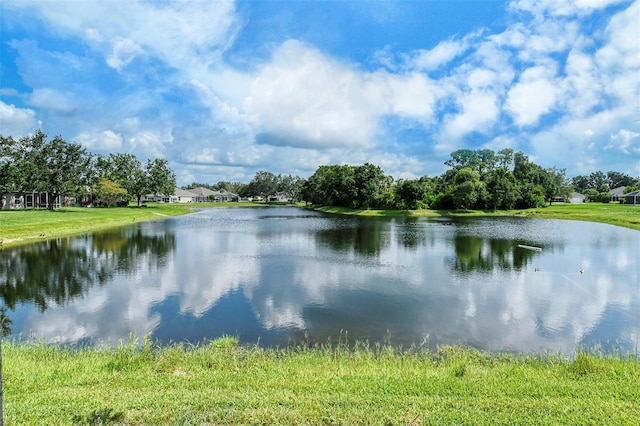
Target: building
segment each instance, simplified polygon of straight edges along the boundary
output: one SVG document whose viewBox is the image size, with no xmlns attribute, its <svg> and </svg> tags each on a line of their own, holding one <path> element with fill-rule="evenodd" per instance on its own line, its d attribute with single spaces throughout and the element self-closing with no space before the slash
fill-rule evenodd
<svg viewBox="0 0 640 426">
<path fill-rule="evenodd" d="M 582 194 L 576 192 L 572 192 L 569 196 L 569 202 L 574 204 L 579 203 L 584 203 L 586 198 L 586 196 Z"/>
<path fill-rule="evenodd" d="M 615 188 L 610 191 L 610 200 L 613 202 L 620 202 L 621 200 L 625 198 L 624 195 L 626 188 L 625 186 L 620 186 L 622 187 Z"/>
<path fill-rule="evenodd" d="M 54 199 L 50 200 L 49 194 L 45 192 L 9 192 L 0 194 L 0 210 L 20 209 L 47 208 L 51 200 L 55 209 L 63 206 L 67 206 L 75 204 L 75 197 L 66 197 L 61 195 Z"/>
<path fill-rule="evenodd" d="M 640 205 L 640 190 L 636 190 L 624 195 L 625 200 L 625 204 L 630 205 Z"/>
</svg>

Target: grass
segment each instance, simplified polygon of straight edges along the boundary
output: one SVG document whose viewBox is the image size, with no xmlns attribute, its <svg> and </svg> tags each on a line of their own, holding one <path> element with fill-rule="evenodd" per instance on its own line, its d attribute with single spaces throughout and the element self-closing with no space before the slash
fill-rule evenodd
<svg viewBox="0 0 640 426">
<path fill-rule="evenodd" d="M 581 351 L 572 359 L 549 356 L 494 355 L 459 347 L 442 347 L 435 354 L 418 350 L 399 351 L 390 347 L 357 344 L 354 348 L 321 346 L 272 349 L 239 347 L 235 338 L 227 337 L 198 346 L 176 345 L 161 348 L 146 340 L 140 345 L 133 340 L 115 349 L 93 348 L 72 349 L 55 346 L 9 342 L 3 343 L 5 418 L 8 425 L 62 424 L 292 424 L 325 425 L 350 424 L 411 425 L 440 424 L 570 424 L 574 425 L 637 424 L 640 414 L 640 367 L 638 358 L 596 355 Z"/>
<path fill-rule="evenodd" d="M 456 217 L 485 216 L 515 216 L 548 218 L 598 222 L 640 230 L 640 208 L 636 206 L 628 206 L 616 203 L 586 203 L 582 204 L 555 204 L 551 206 L 540 208 L 518 210 L 496 211 L 477 210 L 469 211 L 431 210 L 375 210 L 371 209 L 363 210 L 334 207 L 322 207 L 316 209 L 319 211 L 337 214 L 349 214 L 365 216 L 414 216 L 435 217 L 439 216 Z"/>
<path fill-rule="evenodd" d="M 434 354 L 417 350 L 402 351 L 392 348 L 359 344 L 354 347 L 242 348 L 234 338 L 226 337 L 203 345 L 158 347 L 148 340 L 124 343 L 115 349 L 89 347 L 77 349 L 46 345 L 3 342 L 4 413 L 7 424 L 25 425 L 56 424 L 370 424 L 397 425 L 456 424 L 585 424 L 636 424 L 640 415 L 640 365 L 637 357 L 595 355 L 580 350 L 573 359 L 550 356 L 493 355 L 458 347 L 442 347 Z M 0 239 L 7 245 L 26 243 L 191 212 L 188 205 L 160 204 L 142 208 L 80 209 L 0 211 Z M 320 209 L 326 212 L 375 215 L 467 216 L 496 215 L 545 217 L 602 222 L 640 230 L 640 209 L 628 206 L 595 204 L 559 205 L 543 209 L 503 212 L 375 211 Z"/>
<path fill-rule="evenodd" d="M 15 210 L 0 210 L 0 246 L 8 247 L 13 245 L 26 244 L 47 239 L 85 233 L 103 229 L 127 225 L 138 222 L 162 219 L 166 217 L 190 213 L 194 207 L 202 207 L 215 206 L 219 207 L 238 206 L 255 206 L 255 204 L 243 203 L 203 203 L 195 205 L 191 204 L 164 204 L 148 203 L 144 207 L 80 208 L 61 208 L 54 211 L 39 209 Z"/>
</svg>

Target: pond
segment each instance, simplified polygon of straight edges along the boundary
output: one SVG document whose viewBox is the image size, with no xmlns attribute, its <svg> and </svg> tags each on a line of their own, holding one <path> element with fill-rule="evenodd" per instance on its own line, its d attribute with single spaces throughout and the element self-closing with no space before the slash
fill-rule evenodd
<svg viewBox="0 0 640 426">
<path fill-rule="evenodd" d="M 116 345 L 132 336 L 148 336 L 164 345 L 171 342 L 197 343 L 225 335 L 237 336 L 243 344 L 269 346 L 363 341 L 408 347 L 417 346 L 433 348 L 443 344 L 463 344 L 494 352 L 570 354 L 581 346 L 637 354 L 640 342 L 640 232 L 604 224 L 532 218 L 367 218 L 329 215 L 293 207 L 237 208 L 206 208 L 189 215 L 70 238 L 59 239 L 1 251 L 0 274 L 3 306 L 14 338 L 74 345 Z"/>
</svg>

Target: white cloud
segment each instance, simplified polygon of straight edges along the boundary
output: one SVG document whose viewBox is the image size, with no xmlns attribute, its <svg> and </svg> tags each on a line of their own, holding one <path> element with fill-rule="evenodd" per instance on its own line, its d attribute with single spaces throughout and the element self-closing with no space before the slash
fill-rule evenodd
<svg viewBox="0 0 640 426">
<path fill-rule="evenodd" d="M 456 40 L 446 40 L 429 50 L 419 50 L 414 52 L 410 60 L 412 67 L 418 70 L 422 70 L 431 71 L 439 68 L 447 64 L 460 55 L 468 48 L 467 44 L 464 40 L 460 41 Z"/>
<path fill-rule="evenodd" d="M 522 73 L 518 82 L 509 91 L 505 104 L 505 108 L 511 115 L 516 125 L 521 126 L 533 125 L 537 123 L 541 116 L 551 111 L 555 105 L 558 92 L 556 84 L 554 84 L 553 77 L 547 68 L 541 67 L 533 67 L 526 70 Z"/>
<path fill-rule="evenodd" d="M 16 138 L 27 135 L 36 126 L 35 113 L 32 109 L 19 108 L 14 105 L 5 103 L 0 100 L 0 133 L 4 136 L 12 136 Z"/>
<path fill-rule="evenodd" d="M 636 1 L 627 9 L 612 17 L 607 26 L 606 31 L 608 38 L 606 45 L 596 52 L 596 59 L 600 66 L 608 70 L 623 69 L 635 69 L 636 73 L 640 67 L 640 26 L 638 23 L 640 15 L 640 1 Z M 639 75 L 635 74 L 636 80 Z"/>
<path fill-rule="evenodd" d="M 640 133 L 632 131 L 625 129 L 620 129 L 617 133 L 610 136 L 611 143 L 606 148 L 616 148 L 626 154 L 640 155 Z"/>
<path fill-rule="evenodd" d="M 153 157 L 164 157 L 164 151 L 163 146 L 167 143 L 171 143 L 173 139 L 170 128 L 166 128 L 162 129 L 151 129 L 141 130 L 129 136 L 128 141 L 133 150 L 141 150 L 148 153 Z"/>
<path fill-rule="evenodd" d="M 123 143 L 123 138 L 121 134 L 108 130 L 107 130 L 96 133 L 91 133 L 87 131 L 82 132 L 75 137 L 74 140 L 90 150 L 102 150 L 110 152 L 116 152 L 122 149 Z"/>
<path fill-rule="evenodd" d="M 596 10 L 601 9 L 626 1 L 627 0 L 565 0 L 561 1 L 553 0 L 517 0 L 510 3 L 509 7 L 515 10 L 528 12 L 540 17 L 545 15 L 558 16 L 570 16 L 578 14 L 582 15 L 590 13 Z"/>
<path fill-rule="evenodd" d="M 33 91 L 29 99 L 30 104 L 36 107 L 63 114 L 69 114 L 75 111 L 79 106 L 80 101 L 72 91 L 63 91 L 52 88 L 36 88 Z"/>
<path fill-rule="evenodd" d="M 446 141 L 444 145 L 440 145 L 440 150 L 452 150 L 456 146 L 450 144 L 458 141 L 469 133 L 474 132 L 484 133 L 495 123 L 499 115 L 498 100 L 496 95 L 493 91 L 479 90 L 475 90 L 458 96 L 461 111 L 457 114 L 453 115 L 444 122 L 443 134 L 440 138 L 441 141 Z"/>
<path fill-rule="evenodd" d="M 112 52 L 107 58 L 106 61 L 111 67 L 119 71 L 131 62 L 138 55 L 144 53 L 141 47 L 131 40 L 120 37 L 116 37 L 113 41 Z"/>
<path fill-rule="evenodd" d="M 252 84 L 250 96 L 244 102 L 244 111 L 251 116 L 260 140 L 267 144 L 321 148 L 345 146 L 358 147 L 369 147 L 375 144 L 380 120 L 384 115 L 391 114 L 424 121 L 431 117 L 438 90 L 426 76 L 419 74 L 396 75 L 385 72 L 367 73 L 330 59 L 318 51 L 294 40 L 289 40 L 276 49 L 271 62 L 261 68 Z"/>
</svg>

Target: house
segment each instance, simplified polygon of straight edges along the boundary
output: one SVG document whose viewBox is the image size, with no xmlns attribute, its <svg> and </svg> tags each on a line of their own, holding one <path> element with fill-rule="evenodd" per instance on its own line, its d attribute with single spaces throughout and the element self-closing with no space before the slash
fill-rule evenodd
<svg viewBox="0 0 640 426">
<path fill-rule="evenodd" d="M 189 191 L 194 193 L 197 196 L 195 201 L 198 202 L 209 202 L 213 199 L 212 198 L 211 196 L 215 194 L 215 192 L 207 188 L 203 187 L 199 187 L 191 189 Z"/>
<path fill-rule="evenodd" d="M 238 195 L 233 193 L 227 192 L 214 191 L 213 195 L 215 203 L 216 202 L 238 202 L 240 198 Z"/>
<path fill-rule="evenodd" d="M 584 203 L 586 198 L 586 196 L 582 194 L 575 192 L 571 192 L 569 196 L 569 202 L 575 204 L 580 203 Z"/>
<path fill-rule="evenodd" d="M 610 192 L 610 200 L 613 202 L 618 202 L 625 198 L 623 194 L 624 194 L 626 188 L 625 186 L 621 186 L 613 189 Z"/>
<path fill-rule="evenodd" d="M 176 187 L 173 194 L 169 197 L 169 203 L 184 203 L 197 202 L 198 195 L 193 192 Z"/>
<path fill-rule="evenodd" d="M 286 203 L 289 201 L 289 197 L 283 193 L 280 193 L 269 196 L 267 201 L 269 202 L 282 203 Z"/>
<path fill-rule="evenodd" d="M 47 192 L 37 192 L 33 191 L 31 192 L 11 192 L 0 194 L 0 209 L 4 210 L 30 208 L 48 208 L 50 200 Z M 72 199 L 69 197 L 60 196 L 53 200 L 52 200 L 54 208 L 58 208 L 62 206 L 67 206 L 71 204 Z"/>
<path fill-rule="evenodd" d="M 625 200 L 625 204 L 630 205 L 640 205 L 640 190 L 636 190 L 624 195 Z"/>
</svg>

